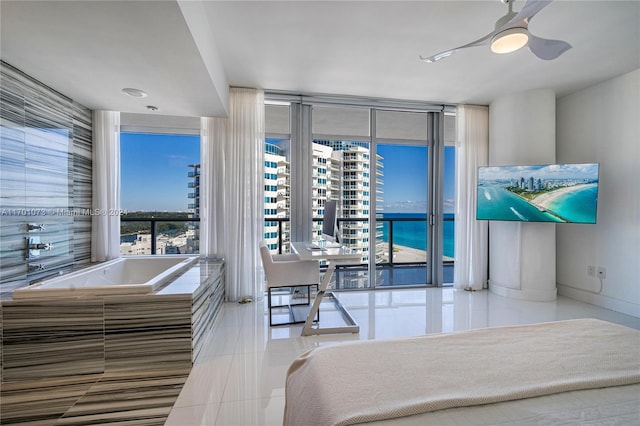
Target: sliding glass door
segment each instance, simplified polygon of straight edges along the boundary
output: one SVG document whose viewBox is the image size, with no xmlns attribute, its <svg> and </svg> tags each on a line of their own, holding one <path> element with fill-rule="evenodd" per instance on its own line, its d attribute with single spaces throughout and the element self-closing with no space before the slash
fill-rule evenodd
<svg viewBox="0 0 640 426">
<path fill-rule="evenodd" d="M 268 105 L 266 117 L 268 146 L 279 151 L 265 158 L 265 177 L 276 179 L 276 184 L 265 183 L 265 211 L 279 213 L 275 219 L 265 213 L 269 221 L 265 226 L 265 238 L 271 238 L 274 251 L 287 251 L 289 239 L 297 241 L 313 241 L 321 238 L 322 222 L 326 200 L 336 200 L 339 234 L 344 245 L 362 254 L 361 264 L 340 265 L 330 289 L 366 289 L 375 287 L 441 285 L 451 281 L 453 264 L 453 180 L 454 154 L 453 141 L 455 117 L 427 107 L 409 110 L 395 105 L 389 108 L 348 103 L 333 103 L 322 100 L 295 98 L 285 105 Z M 282 161 L 273 160 L 273 155 L 282 155 Z"/>
<path fill-rule="evenodd" d="M 431 284 L 431 278 L 428 272 L 429 262 L 429 228 L 428 224 L 429 212 L 429 162 L 428 147 L 423 145 L 414 145 L 386 143 L 378 143 L 376 149 L 384 164 L 383 189 L 383 196 L 377 206 L 376 223 L 382 232 L 382 241 L 378 244 L 382 249 L 382 256 L 376 260 L 376 286 L 398 286 Z"/>
<path fill-rule="evenodd" d="M 379 195 L 376 205 L 376 216 L 371 218 L 376 227 L 382 230 L 383 257 L 376 259 L 376 287 L 424 285 L 433 284 L 431 269 L 431 249 L 433 228 L 430 226 L 433 208 L 433 171 L 431 150 L 430 127 L 435 113 L 421 112 L 375 110 L 372 115 L 374 127 L 373 143 L 378 157 L 384 165 L 384 173 L 376 182 L 376 191 Z"/>
</svg>

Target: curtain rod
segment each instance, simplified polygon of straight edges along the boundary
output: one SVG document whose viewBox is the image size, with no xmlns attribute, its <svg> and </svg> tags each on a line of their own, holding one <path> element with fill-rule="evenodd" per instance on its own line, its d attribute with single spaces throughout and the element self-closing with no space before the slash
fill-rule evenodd
<svg viewBox="0 0 640 426">
<path fill-rule="evenodd" d="M 265 90 L 265 98 L 270 100 L 296 102 L 310 104 L 326 104 L 363 107 L 372 107 L 382 109 L 422 112 L 428 111 L 429 112 L 455 112 L 456 108 L 456 104 L 442 104 L 430 102 L 413 101 L 364 97 L 344 95 L 308 94 L 299 94 L 283 91 L 279 91 Z"/>
</svg>

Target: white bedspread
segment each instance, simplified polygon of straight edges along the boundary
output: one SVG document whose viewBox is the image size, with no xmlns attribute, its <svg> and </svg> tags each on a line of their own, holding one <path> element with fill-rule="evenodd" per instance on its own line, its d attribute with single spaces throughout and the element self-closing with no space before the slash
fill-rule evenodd
<svg viewBox="0 0 640 426">
<path fill-rule="evenodd" d="M 284 425 L 346 425 L 407 416 L 454 407 L 477 405 L 577 390 L 640 383 L 640 331 L 598 320 L 582 319 L 532 325 L 495 328 L 395 340 L 358 342 L 315 349 L 300 356 L 288 369 Z"/>
</svg>

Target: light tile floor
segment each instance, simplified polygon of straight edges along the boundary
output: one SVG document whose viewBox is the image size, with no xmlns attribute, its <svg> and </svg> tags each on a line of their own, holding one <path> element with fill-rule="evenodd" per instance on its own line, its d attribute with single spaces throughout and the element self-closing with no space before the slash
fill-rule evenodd
<svg viewBox="0 0 640 426">
<path fill-rule="evenodd" d="M 164 426 L 182 426 L 193 425 L 218 426 L 281 425 L 285 401 L 284 397 L 286 372 L 291 362 L 300 354 L 312 348 L 358 340 L 393 338 L 489 327 L 535 323 L 576 318 L 596 318 L 640 329 L 640 319 L 563 297 L 553 302 L 531 302 L 500 297 L 487 291 L 469 292 L 447 288 L 426 288 L 348 292 L 337 293 L 339 299 L 361 326 L 359 334 L 300 337 L 302 325 L 269 328 L 266 301 L 243 305 L 226 302 L 208 338 L 208 342 L 185 384 Z M 323 326 L 341 324 L 340 316 L 330 304 L 323 304 L 320 321 Z"/>
</svg>

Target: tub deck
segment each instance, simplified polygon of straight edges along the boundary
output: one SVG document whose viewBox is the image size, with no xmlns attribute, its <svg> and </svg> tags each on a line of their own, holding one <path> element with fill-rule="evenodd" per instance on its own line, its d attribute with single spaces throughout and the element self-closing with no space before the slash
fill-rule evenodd
<svg viewBox="0 0 640 426">
<path fill-rule="evenodd" d="M 0 380 L 5 381 L 29 380 L 74 375 L 169 369 L 190 369 L 200 350 L 202 337 L 212 324 L 224 299 L 224 262 L 195 259 L 196 262 L 165 286 L 149 294 L 126 294 L 82 296 L 70 291 L 66 297 L 32 297 L 2 302 L 2 364 L 0 368 Z"/>
<path fill-rule="evenodd" d="M 15 290 L 12 296 L 14 300 L 45 298 L 85 297 L 150 294 L 160 289 L 190 268 L 195 263 L 200 259 L 197 255 L 171 255 L 167 256 L 127 256 L 88 267 L 75 272 L 61 275 L 35 283 L 26 287 Z"/>
</svg>

